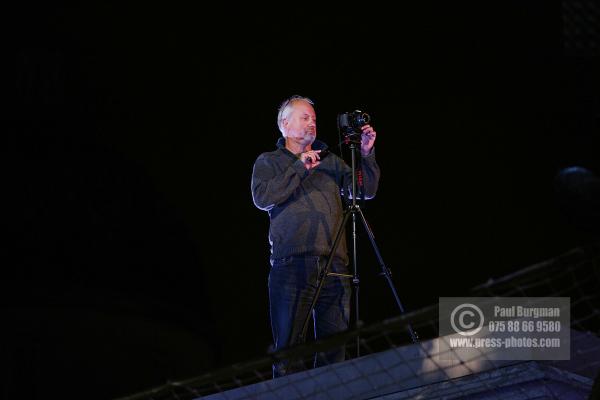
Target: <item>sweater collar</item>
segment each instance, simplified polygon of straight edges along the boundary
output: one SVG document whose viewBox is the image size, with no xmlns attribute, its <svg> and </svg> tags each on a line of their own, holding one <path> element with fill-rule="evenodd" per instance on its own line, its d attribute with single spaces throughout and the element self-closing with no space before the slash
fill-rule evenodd
<svg viewBox="0 0 600 400">
<path fill-rule="evenodd" d="M 317 139 L 315 139 L 315 140 L 312 144 L 312 149 L 315 150 L 324 150 L 328 148 L 327 144 Z M 276 145 L 278 148 L 289 152 L 290 151 L 286 149 L 285 144 L 285 138 L 281 137 L 277 141 Z"/>
</svg>

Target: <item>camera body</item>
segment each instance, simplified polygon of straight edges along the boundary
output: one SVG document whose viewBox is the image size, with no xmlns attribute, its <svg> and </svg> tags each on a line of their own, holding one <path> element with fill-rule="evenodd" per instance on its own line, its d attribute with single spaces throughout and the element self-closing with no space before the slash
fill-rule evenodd
<svg viewBox="0 0 600 400">
<path fill-rule="evenodd" d="M 369 123 L 371 119 L 368 114 L 359 110 L 353 110 L 355 111 L 342 113 L 338 114 L 338 127 L 343 134 L 358 134 L 362 133 L 361 127 Z"/>
</svg>

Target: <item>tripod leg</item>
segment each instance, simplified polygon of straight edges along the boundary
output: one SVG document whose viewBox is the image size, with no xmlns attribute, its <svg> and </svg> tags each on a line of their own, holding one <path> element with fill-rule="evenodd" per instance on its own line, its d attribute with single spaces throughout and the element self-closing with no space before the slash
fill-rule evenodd
<svg viewBox="0 0 600 400">
<path fill-rule="evenodd" d="M 392 292 L 401 313 L 405 312 L 404 308 L 401 302 L 394 285 L 391 279 L 391 272 L 385 264 L 382 257 L 380 252 L 376 244 L 372 230 L 371 230 L 361 209 L 357 206 L 358 213 L 361 217 L 361 220 L 366 231 L 384 275 Z M 408 329 L 413 343 L 418 343 L 418 338 L 411 325 L 408 323 Z"/>
<path fill-rule="evenodd" d="M 302 328 L 299 334 L 298 343 L 302 343 L 305 341 L 309 322 L 319 296 L 321 290 L 323 286 L 337 248 L 345 231 L 344 228 L 350 214 L 350 210 L 345 210 L 343 218 L 337 232 L 332 248 L 330 252 L 325 266 L 318 277 L 318 285 L 314 295 L 309 309 L 305 317 Z"/>
<path fill-rule="evenodd" d="M 358 274 L 357 249 L 356 219 L 356 215 L 355 212 L 352 212 L 352 230 L 353 252 L 353 281 L 353 288 L 355 307 L 355 328 L 359 327 L 360 323 L 359 302 L 359 292 L 360 282 Z M 356 340 L 356 357 L 360 357 L 360 337 L 361 336 L 357 335 Z"/>
</svg>

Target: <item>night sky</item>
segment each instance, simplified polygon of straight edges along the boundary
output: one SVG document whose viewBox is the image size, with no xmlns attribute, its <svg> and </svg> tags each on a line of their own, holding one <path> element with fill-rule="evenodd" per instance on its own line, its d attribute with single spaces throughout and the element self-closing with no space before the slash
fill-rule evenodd
<svg viewBox="0 0 600 400">
<path fill-rule="evenodd" d="M 372 5 L 317 6 L 306 3 L 271 6 L 258 4 L 207 6 L 172 3 L 114 2 L 89 1 L 79 7 L 31 3 L 8 7 L 0 16 L 4 43 L 0 67 L 2 103 L 2 216 L 5 238 L 0 248 L 2 313 L 0 397 L 51 398 L 86 395 L 89 399 L 113 398 L 265 355 L 271 343 L 266 283 L 269 269 L 268 215 L 253 206 L 249 185 L 254 161 L 261 152 L 273 150 L 280 135 L 275 121 L 279 103 L 293 93 L 313 98 L 319 122 L 318 137 L 332 146 L 337 143 L 336 113 L 358 109 L 368 112 L 377 132 L 376 153 L 382 172 L 379 193 L 363 209 L 405 308 L 411 311 L 437 302 L 439 296 L 467 295 L 470 287 L 559 254 L 595 238 L 574 205 L 557 196 L 557 173 L 566 166 L 580 165 L 596 174 L 599 126 L 598 37 L 584 13 L 577 32 L 573 31 L 567 1 L 504 2 L 500 5 L 436 5 L 398 4 L 394 9 Z M 366 324 L 399 314 L 364 232 L 359 224 L 359 270 L 361 278 L 361 316 Z"/>
</svg>

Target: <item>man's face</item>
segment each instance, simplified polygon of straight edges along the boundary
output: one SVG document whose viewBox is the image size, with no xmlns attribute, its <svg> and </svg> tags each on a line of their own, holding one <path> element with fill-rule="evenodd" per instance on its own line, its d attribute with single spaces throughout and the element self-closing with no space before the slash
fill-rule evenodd
<svg viewBox="0 0 600 400">
<path fill-rule="evenodd" d="M 316 137 L 316 116 L 313 106 L 304 101 L 295 101 L 292 110 L 288 116 L 283 122 L 283 126 L 286 133 L 286 138 L 304 146 L 312 144 Z"/>
</svg>

